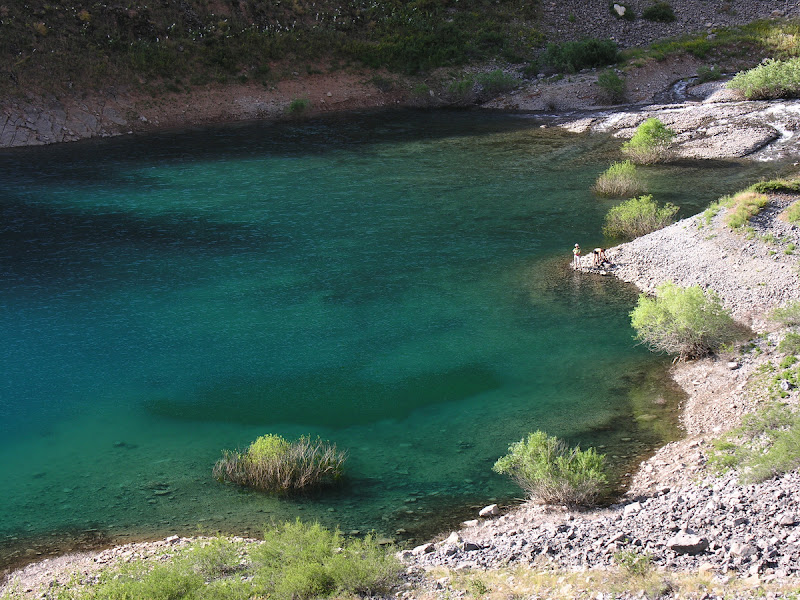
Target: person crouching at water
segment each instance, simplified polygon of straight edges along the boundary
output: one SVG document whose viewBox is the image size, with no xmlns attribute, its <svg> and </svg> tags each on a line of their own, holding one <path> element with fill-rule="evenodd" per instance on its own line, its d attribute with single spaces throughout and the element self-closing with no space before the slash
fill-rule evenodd
<svg viewBox="0 0 800 600">
<path fill-rule="evenodd" d="M 580 268 L 580 262 L 581 250 L 579 244 L 575 243 L 573 250 L 573 268 L 576 269 Z"/>
</svg>

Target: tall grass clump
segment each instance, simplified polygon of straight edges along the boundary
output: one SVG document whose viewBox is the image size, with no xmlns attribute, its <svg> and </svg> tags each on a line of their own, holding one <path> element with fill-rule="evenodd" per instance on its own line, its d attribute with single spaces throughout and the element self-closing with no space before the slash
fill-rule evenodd
<svg viewBox="0 0 800 600">
<path fill-rule="evenodd" d="M 753 191 L 744 191 L 738 193 L 731 198 L 731 207 L 726 218 L 726 222 L 728 226 L 735 229 L 746 225 L 753 216 L 757 215 L 768 202 L 768 197 L 764 194 Z"/>
<path fill-rule="evenodd" d="M 626 201 L 610 209 L 605 218 L 603 232 L 606 236 L 614 238 L 625 238 L 632 239 L 662 228 L 674 222 L 674 217 L 680 208 L 670 203 L 661 206 L 653 199 L 652 195 L 643 195 Z"/>
<path fill-rule="evenodd" d="M 787 221 L 794 224 L 800 224 L 800 201 L 797 201 L 788 207 L 784 213 Z"/>
<path fill-rule="evenodd" d="M 338 451 L 336 447 L 318 438 L 314 440 L 304 436 L 293 442 L 289 442 L 280 436 L 269 434 L 260 437 L 251 444 L 245 452 L 223 450 L 223 457 L 214 465 L 213 474 L 218 481 L 224 481 L 270 493 L 288 493 L 333 484 L 342 477 L 346 453 Z"/>
<path fill-rule="evenodd" d="M 605 172 L 599 176 L 592 189 L 594 193 L 600 196 L 611 197 L 628 197 L 635 196 L 645 191 L 644 184 L 641 179 L 634 164 L 630 161 L 614 162 Z"/>
<path fill-rule="evenodd" d="M 525 439 L 510 445 L 508 454 L 498 459 L 493 468 L 495 472 L 508 475 L 525 490 L 531 499 L 546 504 L 566 504 L 575 505 L 590 504 L 595 501 L 607 479 L 605 472 L 605 456 L 597 453 L 592 447 L 582 452 L 579 447 L 569 448 L 565 442 L 540 431 L 529 434 Z"/>
<path fill-rule="evenodd" d="M 596 68 L 614 64 L 619 61 L 619 51 L 616 43 L 611 40 L 588 39 L 583 41 L 567 42 L 560 44 L 552 43 L 548 45 L 542 57 L 542 62 L 561 72 L 574 73 L 586 68 Z"/>
<path fill-rule="evenodd" d="M 676 133 L 669 129 L 657 118 L 649 118 L 639 125 L 631 139 L 622 146 L 622 152 L 627 155 L 635 162 L 639 164 L 650 164 L 667 160 L 671 157 L 670 144 Z"/>
<path fill-rule="evenodd" d="M 786 60 L 769 59 L 752 69 L 738 73 L 734 77 L 727 85 L 731 89 L 738 90 L 749 100 L 755 100 L 797 97 L 800 93 L 800 58 L 791 58 Z"/>
<path fill-rule="evenodd" d="M 636 332 L 636 338 L 656 352 L 664 352 L 675 355 L 678 361 L 699 358 L 712 354 L 724 345 L 735 341 L 741 334 L 741 329 L 732 318 L 729 311 L 723 307 L 717 294 L 710 290 L 703 290 L 699 285 L 683 288 L 669 281 L 657 286 L 655 298 L 640 294 L 637 305 L 631 313 L 631 323 Z"/>
</svg>

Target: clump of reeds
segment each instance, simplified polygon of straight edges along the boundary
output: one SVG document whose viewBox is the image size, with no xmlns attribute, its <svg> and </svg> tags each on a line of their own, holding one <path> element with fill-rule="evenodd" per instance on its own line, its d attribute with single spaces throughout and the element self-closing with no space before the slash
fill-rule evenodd
<svg viewBox="0 0 800 600">
<path fill-rule="evenodd" d="M 645 186 L 637 172 L 636 166 L 629 160 L 621 162 L 615 162 L 604 172 L 599 176 L 592 189 L 594 193 L 600 196 L 611 197 L 631 197 L 639 195 L 645 192 Z"/>
<path fill-rule="evenodd" d="M 251 444 L 245 452 L 224 450 L 222 459 L 218 460 L 213 469 L 213 474 L 216 479 L 270 493 L 289 493 L 332 484 L 342 477 L 346 453 L 337 450 L 336 446 L 318 438 L 312 439 L 304 435 L 291 443 L 280 436 L 269 434 L 260 437 Z"/>
</svg>

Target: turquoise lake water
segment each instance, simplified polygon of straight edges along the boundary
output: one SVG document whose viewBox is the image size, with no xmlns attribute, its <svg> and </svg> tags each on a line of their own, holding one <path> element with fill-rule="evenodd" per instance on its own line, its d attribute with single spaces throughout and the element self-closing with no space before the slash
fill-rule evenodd
<svg viewBox="0 0 800 600">
<path fill-rule="evenodd" d="M 0 327 L 2 376 L 0 380 L 0 564 L 74 544 L 198 531 L 257 532 L 266 522 L 296 517 L 399 539 L 420 539 L 452 525 L 494 499 L 509 502 L 522 492 L 490 469 L 511 443 L 537 428 L 584 445 L 602 445 L 622 475 L 641 454 L 677 434 L 671 418 L 679 397 L 664 379 L 668 360 L 635 345 L 627 314 L 636 302 L 637 290 L 613 279 L 574 274 L 568 267 L 574 242 L 588 248 L 609 243 L 600 234 L 603 216 L 614 201 L 594 199 L 588 188 L 618 154 L 619 141 L 603 136 L 570 136 L 529 117 L 451 112 L 402 112 L 279 124 L 256 123 L 0 152 Z M 348 478 L 341 488 L 316 496 L 281 500 L 219 484 L 210 477 L 222 449 L 241 448 L 268 431 L 286 436 L 318 435 L 349 451 Z M 685 216 L 777 169 L 779 165 L 705 162 L 644 169 L 657 200 L 677 202 Z"/>
</svg>

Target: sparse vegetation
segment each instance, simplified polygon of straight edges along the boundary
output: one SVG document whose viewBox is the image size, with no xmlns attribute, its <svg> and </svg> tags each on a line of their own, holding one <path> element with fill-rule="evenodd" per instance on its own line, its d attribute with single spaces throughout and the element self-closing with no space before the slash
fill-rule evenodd
<svg viewBox="0 0 800 600">
<path fill-rule="evenodd" d="M 728 84 L 729 88 L 740 91 L 748 100 L 787 98 L 797 97 L 800 92 L 800 58 L 792 58 L 784 61 L 780 60 L 769 59 L 752 69 L 738 73 L 734 77 Z"/>
<path fill-rule="evenodd" d="M 287 110 L 291 114 L 295 115 L 299 115 L 307 111 L 310 107 L 310 100 L 303 98 L 296 98 L 291 101 Z"/>
<path fill-rule="evenodd" d="M 293 442 L 289 442 L 280 436 L 268 434 L 260 437 L 251 444 L 245 452 L 223 451 L 223 457 L 214 465 L 213 474 L 217 480 L 232 483 L 270 493 L 290 493 L 335 483 L 342 477 L 346 454 L 337 450 L 335 446 L 318 439 L 314 440 L 304 436 Z"/>
<path fill-rule="evenodd" d="M 752 217 L 758 214 L 761 210 L 768 202 L 768 197 L 764 194 L 752 191 L 744 191 L 736 194 L 727 202 L 730 206 L 729 212 L 726 218 L 726 224 L 733 229 L 740 228 L 747 224 Z"/>
<path fill-rule="evenodd" d="M 605 172 L 599 176 L 592 189 L 595 194 L 608 197 L 628 197 L 635 196 L 644 192 L 644 184 L 638 173 L 635 165 L 630 161 L 614 162 Z"/>
<path fill-rule="evenodd" d="M 785 326 L 796 326 L 800 325 L 800 301 L 795 301 L 784 307 L 775 308 L 770 315 L 771 320 L 775 321 L 784 325 Z"/>
<path fill-rule="evenodd" d="M 742 330 L 733 320 L 728 310 L 724 309 L 718 296 L 711 290 L 705 291 L 698 285 L 682 288 L 671 282 L 665 282 L 656 288 L 656 298 L 641 294 L 637 305 L 631 313 L 631 323 L 636 332 L 636 337 L 653 351 L 673 354 L 679 360 L 700 358 L 714 353 L 724 345 L 733 342 L 741 336 Z"/>
<path fill-rule="evenodd" d="M 742 483 L 756 483 L 787 472 L 800 466 L 800 415 L 795 410 L 780 402 L 772 402 L 756 412 L 745 416 L 740 426 L 722 438 L 715 441 L 710 463 L 719 473 L 734 469 L 738 470 Z M 773 377 L 782 377 L 783 373 Z M 796 377 L 797 368 L 793 370 Z"/>
<path fill-rule="evenodd" d="M 796 179 L 789 180 L 785 179 L 777 179 L 773 180 L 762 181 L 754 184 L 749 187 L 748 190 L 760 193 L 779 193 L 783 192 L 794 193 L 800 193 L 800 180 Z"/>
<path fill-rule="evenodd" d="M 697 83 L 704 83 L 721 79 L 723 75 L 722 71 L 717 67 L 712 65 L 712 66 L 701 65 L 697 71 Z"/>
<path fill-rule="evenodd" d="M 627 155 L 635 162 L 639 164 L 650 164 L 667 160 L 671 157 L 670 144 L 675 136 L 674 132 L 668 128 L 658 118 L 649 118 L 639 125 L 631 139 L 622 146 L 622 152 Z"/>
<path fill-rule="evenodd" d="M 785 212 L 786 220 L 791 223 L 800 223 L 800 201 L 796 201 L 791 205 L 787 208 Z"/>
<path fill-rule="evenodd" d="M 625 238 L 632 239 L 662 228 L 672 223 L 678 211 L 678 207 L 670 203 L 661 206 L 653 199 L 652 195 L 643 195 L 626 201 L 610 209 L 605 218 L 603 232 L 606 236 L 614 238 Z"/>
<path fill-rule="evenodd" d="M 519 81 L 511 75 L 504 72 L 500 69 L 482 74 L 477 77 L 477 82 L 482 86 L 484 91 L 490 95 L 497 95 L 512 90 L 519 86 Z"/>
<path fill-rule="evenodd" d="M 605 472 L 605 456 L 597 453 L 592 447 L 582 452 L 579 447 L 569 448 L 565 442 L 540 431 L 536 431 L 524 439 L 511 445 L 508 454 L 498 459 L 493 468 L 495 472 L 508 475 L 525 490 L 531 499 L 547 504 L 590 504 L 596 499 L 607 480 Z"/>
</svg>

